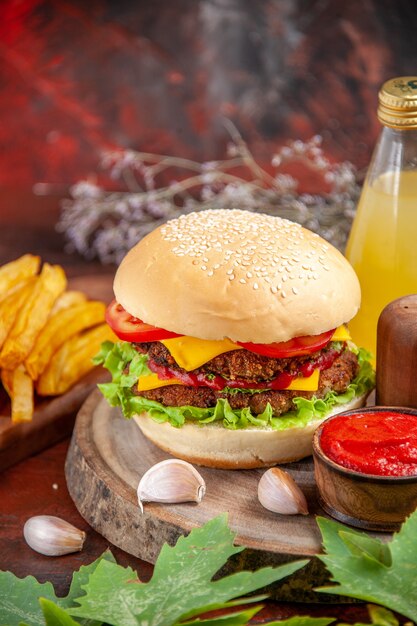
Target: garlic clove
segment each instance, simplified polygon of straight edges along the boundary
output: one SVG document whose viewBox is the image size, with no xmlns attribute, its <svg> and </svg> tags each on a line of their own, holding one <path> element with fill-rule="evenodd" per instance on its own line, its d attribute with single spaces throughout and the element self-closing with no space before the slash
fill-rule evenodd
<svg viewBox="0 0 417 626">
<path fill-rule="evenodd" d="M 58 556 L 82 550 L 86 535 L 86 533 L 73 526 L 73 525 L 58 517 L 46 515 L 41 515 L 29 518 L 24 525 L 23 533 L 26 541 L 31 548 L 41 554 L 48 556 Z"/>
<path fill-rule="evenodd" d="M 189 463 L 185 461 L 177 459 L 167 459 L 152 466 L 142 477 L 137 490 L 139 506 L 143 514 L 143 502 L 179 503 L 192 501 L 200 503 L 205 494 L 206 488 L 205 481 L 196 469 Z"/>
<path fill-rule="evenodd" d="M 287 515 L 297 514 L 308 515 L 308 509 L 306 499 L 303 493 L 295 481 L 288 473 L 281 469 L 275 467 L 266 471 L 262 476 L 258 485 L 258 498 L 263 507 L 271 511 Z"/>
</svg>

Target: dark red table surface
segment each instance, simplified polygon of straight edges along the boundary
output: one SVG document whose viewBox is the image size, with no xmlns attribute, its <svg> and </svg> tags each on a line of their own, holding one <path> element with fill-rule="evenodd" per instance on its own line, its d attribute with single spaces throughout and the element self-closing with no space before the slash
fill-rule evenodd
<svg viewBox="0 0 417 626">
<path fill-rule="evenodd" d="M 40 581 L 51 581 L 59 595 L 65 594 L 68 589 L 73 571 L 97 558 L 105 549 L 110 548 L 120 564 L 133 567 L 143 581 L 148 580 L 152 573 L 152 566 L 110 545 L 108 541 L 93 530 L 80 516 L 67 491 L 64 473 L 64 465 L 69 439 L 60 443 L 6 470 L 0 477 L 0 569 L 13 571 L 18 577 L 33 575 Z M 62 263 L 69 276 L 75 276 L 106 273 L 113 274 L 115 268 L 101 266 L 96 262 L 87 262 L 77 256 L 68 256 L 63 250 L 64 239 L 53 229 L 59 213 L 59 198 L 36 198 L 30 192 L 1 190 L 0 195 L 0 265 L 27 252 L 40 254 L 45 261 Z M 25 543 L 22 532 L 24 523 L 29 517 L 40 514 L 56 515 L 87 531 L 87 538 L 82 552 L 62 557 L 45 557 L 34 552 Z M 309 605 L 293 603 L 279 603 L 268 601 L 264 609 L 256 617 L 252 623 L 263 623 L 273 619 L 281 619 L 295 615 L 334 616 L 349 622 L 364 620 L 367 615 L 366 607 L 362 605 Z"/>
</svg>

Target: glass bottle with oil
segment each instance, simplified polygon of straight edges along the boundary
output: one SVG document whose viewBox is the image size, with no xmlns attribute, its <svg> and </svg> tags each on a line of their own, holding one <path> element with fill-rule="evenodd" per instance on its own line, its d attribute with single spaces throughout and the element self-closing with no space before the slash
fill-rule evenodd
<svg viewBox="0 0 417 626">
<path fill-rule="evenodd" d="M 382 87 L 379 94 L 378 119 L 384 125 L 369 168 L 346 249 L 346 256 L 358 274 L 362 290 L 362 301 L 359 313 L 349 325 L 354 342 L 376 353 L 376 333 L 378 317 L 388 303 L 399 297 L 417 292 L 417 77 L 400 77 L 387 81 Z"/>
</svg>

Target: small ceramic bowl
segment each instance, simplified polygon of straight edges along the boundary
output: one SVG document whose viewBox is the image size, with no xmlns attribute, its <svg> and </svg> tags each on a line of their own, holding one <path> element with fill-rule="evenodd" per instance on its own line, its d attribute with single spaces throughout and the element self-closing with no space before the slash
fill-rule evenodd
<svg viewBox="0 0 417 626">
<path fill-rule="evenodd" d="M 417 409 L 398 407 L 381 407 L 377 406 L 352 410 L 330 417 L 321 424 L 315 432 L 313 440 L 313 452 L 316 482 L 319 494 L 319 502 L 322 507 L 329 515 L 342 522 L 353 526 L 369 530 L 382 531 L 397 531 L 408 515 L 417 508 L 417 476 L 383 476 L 363 473 L 345 468 L 331 459 L 324 453 L 320 443 L 323 430 L 328 422 L 340 416 L 362 415 L 368 413 L 397 412 L 417 416 Z"/>
</svg>

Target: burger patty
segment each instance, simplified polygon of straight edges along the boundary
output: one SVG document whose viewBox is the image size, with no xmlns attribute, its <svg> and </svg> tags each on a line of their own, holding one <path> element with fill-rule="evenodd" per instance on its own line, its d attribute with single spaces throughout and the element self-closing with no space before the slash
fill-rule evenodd
<svg viewBox="0 0 417 626">
<path fill-rule="evenodd" d="M 297 372 L 302 364 L 310 359 L 309 355 L 293 358 L 284 358 L 280 359 L 263 356 L 243 349 L 222 353 L 195 370 L 194 373 L 215 374 L 229 380 L 243 379 L 255 382 L 260 382 L 274 378 L 284 371 L 290 373 Z M 147 354 L 156 364 L 174 369 L 181 370 L 166 347 L 160 342 L 134 344 L 140 352 Z"/>
<path fill-rule="evenodd" d="M 157 401 L 167 406 L 182 406 L 189 405 L 204 408 L 215 407 L 218 398 L 226 398 L 233 409 L 241 409 L 249 406 L 253 414 L 260 414 L 265 410 L 267 403 L 271 405 L 274 415 L 278 416 L 295 408 L 292 401 L 296 397 L 310 398 L 314 396 L 321 398 L 325 396 L 328 391 L 332 390 L 342 394 L 358 373 L 359 367 L 356 355 L 349 350 L 345 350 L 333 363 L 329 368 L 320 372 L 319 387 L 317 391 L 307 392 L 284 390 L 280 391 L 270 390 L 253 394 L 237 391 L 229 393 L 214 390 L 207 387 L 196 387 L 181 385 L 172 385 L 144 392 L 139 392 L 134 388 L 134 393 L 148 399 Z"/>
</svg>

